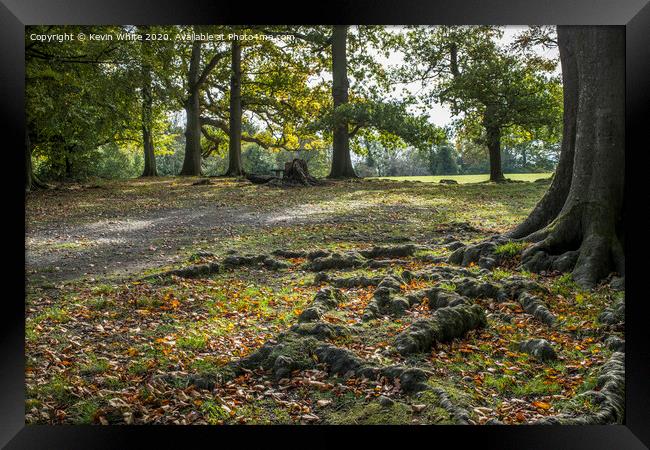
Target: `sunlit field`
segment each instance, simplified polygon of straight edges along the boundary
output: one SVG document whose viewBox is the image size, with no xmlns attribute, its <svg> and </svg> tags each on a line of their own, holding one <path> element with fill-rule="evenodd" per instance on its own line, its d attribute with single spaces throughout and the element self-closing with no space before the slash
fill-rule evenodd
<svg viewBox="0 0 650 450">
<path fill-rule="evenodd" d="M 456 181 L 460 184 L 485 182 L 489 180 L 489 174 L 476 174 L 474 175 L 459 175 L 437 176 L 408 176 L 386 177 L 375 177 L 371 179 L 377 179 L 399 181 L 413 181 L 431 183 L 437 183 L 441 180 L 452 180 Z M 505 174 L 506 178 L 517 181 L 533 181 L 550 178 L 552 176 L 552 172 L 546 173 L 529 173 Z"/>
</svg>

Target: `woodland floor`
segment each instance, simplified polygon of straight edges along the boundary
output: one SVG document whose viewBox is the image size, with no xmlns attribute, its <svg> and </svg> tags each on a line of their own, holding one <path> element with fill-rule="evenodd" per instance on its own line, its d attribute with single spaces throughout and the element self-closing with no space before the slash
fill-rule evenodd
<svg viewBox="0 0 650 450">
<path fill-rule="evenodd" d="M 159 178 L 67 187 L 28 194 L 26 205 L 26 414 L 28 423 L 137 423 L 214 424 L 244 423 L 403 424 L 455 423 L 455 417 L 429 392 L 407 396 L 393 381 L 334 376 L 318 365 L 277 381 L 265 370 L 252 371 L 206 390 L 187 383 L 188 375 L 210 373 L 250 353 L 294 324 L 322 286 L 304 266 L 305 258 L 283 258 L 288 268 L 274 271 L 259 267 L 234 267 L 196 278 L 149 278 L 145 276 L 197 263 L 220 262 L 228 254 L 271 254 L 275 249 L 344 251 L 411 243 L 428 248 L 384 267 L 332 270 L 333 276 L 381 275 L 426 269 L 433 265 L 424 258 L 451 254 L 441 239 L 472 243 L 510 228 L 524 219 L 549 185 L 545 183 L 477 184 L 453 185 L 378 180 L 331 182 L 324 186 L 282 189 L 229 179 L 213 179 L 211 185 L 192 185 L 194 178 Z M 469 412 L 469 423 L 482 424 L 494 420 L 509 424 L 528 423 L 547 416 L 591 411 L 595 406 L 576 395 L 595 388 L 599 369 L 612 353 L 602 341 L 612 332 L 596 319 L 620 294 L 604 288 L 588 292 L 579 290 L 568 277 L 557 274 L 537 275 L 517 271 L 515 251 L 509 265 L 479 275 L 477 266 L 468 268 L 483 280 L 497 282 L 515 274 L 537 281 L 548 290 L 542 299 L 558 320 L 558 326 L 548 327 L 524 312 L 518 303 L 479 298 L 475 301 L 487 312 L 487 326 L 416 356 L 404 357 L 392 351 L 394 337 L 417 319 L 432 316 L 425 304 L 416 305 L 399 318 L 382 317 L 365 322 L 360 319 L 377 286 L 342 289 L 345 301 L 322 316 L 321 321 L 353 328 L 356 332 L 329 341 L 380 367 L 395 364 L 424 368 L 432 374 L 427 383 L 444 390 L 455 405 Z M 553 345 L 559 359 L 543 363 L 518 350 L 518 341 L 543 337 Z M 416 279 L 401 288 L 406 293 L 437 285 L 453 291 L 454 286 Z"/>
</svg>

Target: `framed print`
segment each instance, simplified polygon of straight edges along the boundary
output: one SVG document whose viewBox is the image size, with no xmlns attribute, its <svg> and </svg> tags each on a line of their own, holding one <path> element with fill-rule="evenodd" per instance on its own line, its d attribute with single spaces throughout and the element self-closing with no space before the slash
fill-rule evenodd
<svg viewBox="0 0 650 450">
<path fill-rule="evenodd" d="M 6 147 L 8 230 L 25 240 L 9 238 L 5 303 L 2 443 L 8 448 L 85 448 L 129 446 L 136 434 L 154 445 L 179 445 L 189 437 L 247 439 L 248 431 L 285 442 L 284 433 L 298 433 L 306 446 L 328 436 L 447 438 L 490 448 L 648 448 L 648 357 L 643 296 L 643 236 L 635 231 L 644 177 L 640 174 L 647 121 L 650 8 L 644 1 L 523 4 L 515 2 L 351 2 L 249 5 L 203 2 L 49 2 L 2 0 L 2 92 Z"/>
</svg>

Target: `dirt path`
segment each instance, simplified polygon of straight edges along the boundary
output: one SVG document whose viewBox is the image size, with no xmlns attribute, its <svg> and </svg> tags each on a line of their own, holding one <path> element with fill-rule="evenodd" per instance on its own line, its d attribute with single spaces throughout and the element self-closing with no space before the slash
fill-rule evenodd
<svg viewBox="0 0 650 450">
<path fill-rule="evenodd" d="M 423 243 L 439 233 L 438 228 L 452 226 L 455 222 L 471 224 L 485 230 L 505 228 L 519 221 L 543 193 L 544 187 L 533 183 L 505 186 L 468 186 L 449 188 L 430 184 L 361 182 L 332 184 L 318 189 L 262 189 L 253 185 L 224 179 L 205 186 L 193 186 L 194 179 L 165 178 L 153 180 L 131 180 L 105 183 L 98 188 L 65 187 L 59 190 L 37 191 L 28 198 L 26 237 L 26 271 L 28 282 L 41 285 L 83 278 L 100 280 L 106 277 L 117 280 L 151 269 L 181 263 L 197 250 L 219 252 L 248 245 L 254 246 L 268 235 L 275 245 L 282 245 L 283 238 L 310 236 L 307 240 L 317 243 L 336 241 L 355 245 L 371 241 L 388 242 L 406 238 Z M 485 206 L 485 189 L 490 189 L 491 202 Z"/>
<path fill-rule="evenodd" d="M 78 279 L 84 277 L 94 278 L 108 276 L 121 278 L 148 269 L 179 262 L 184 258 L 183 249 L 190 245 L 194 247 L 232 237 L 236 233 L 235 228 L 242 226 L 261 229 L 282 225 L 318 220 L 310 208 L 290 208 L 271 213 L 262 213 L 248 207 L 233 208 L 197 204 L 173 209 L 158 209 L 137 214 L 127 213 L 120 217 L 73 224 L 61 222 L 29 230 L 26 235 L 26 273 L 32 279 L 53 282 Z"/>
</svg>

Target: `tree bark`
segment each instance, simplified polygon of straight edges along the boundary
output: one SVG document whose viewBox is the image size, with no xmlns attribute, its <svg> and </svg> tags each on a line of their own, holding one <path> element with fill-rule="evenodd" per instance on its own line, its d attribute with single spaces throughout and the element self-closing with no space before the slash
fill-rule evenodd
<svg viewBox="0 0 650 450">
<path fill-rule="evenodd" d="M 564 204 L 570 188 L 571 184 L 575 151 L 576 127 L 576 120 L 578 101 L 578 79 L 576 59 L 571 40 L 566 35 L 571 31 L 566 27 L 558 27 L 559 51 L 562 70 L 564 115 L 563 116 L 563 136 L 561 146 L 560 156 L 551 185 L 548 190 L 525 221 L 518 226 L 507 235 L 512 238 L 522 238 L 528 236 L 532 233 L 545 227 L 557 216 Z"/>
<path fill-rule="evenodd" d="M 347 34 L 348 26 L 336 25 L 333 27 L 332 42 L 332 71 L 333 79 L 332 90 L 334 111 L 340 106 L 348 103 L 348 90 L 349 84 L 347 76 Z M 350 152 L 348 124 L 344 119 L 338 118 L 334 126 L 333 133 L 333 154 L 331 170 L 328 178 L 356 178 L 357 176 L 352 165 Z"/>
<path fill-rule="evenodd" d="M 572 272 L 574 281 L 585 287 L 591 287 L 613 271 L 625 276 L 622 222 L 625 154 L 624 118 L 625 110 L 625 43 L 624 28 L 619 26 L 591 26 L 567 27 L 559 26 L 558 31 L 559 48 L 564 52 L 571 49 L 576 64 L 577 102 L 573 167 L 570 185 L 566 199 L 556 218 L 542 230 L 531 235 L 536 239 L 544 238 L 526 250 L 522 256 L 524 265 L 548 265 L 553 258 L 566 252 L 577 251 L 577 258 Z M 565 110 L 565 114 L 571 114 L 571 109 Z"/>
<path fill-rule="evenodd" d="M 154 150 L 153 138 L 151 129 L 152 125 L 152 104 L 153 102 L 151 84 L 151 66 L 146 59 L 149 56 L 146 50 L 142 53 L 145 60 L 142 65 L 142 129 L 144 156 L 144 166 L 142 177 L 157 176 L 157 171 Z M 147 45 L 143 40 L 143 46 Z"/>
<path fill-rule="evenodd" d="M 67 145 L 65 147 L 64 159 L 65 165 L 64 179 L 72 179 L 73 173 L 72 161 L 71 160 L 69 155 L 71 154 L 74 147 L 75 146 Z"/>
<path fill-rule="evenodd" d="M 241 43 L 237 40 L 233 40 L 231 50 L 231 74 L 230 91 L 229 114 L 229 164 L 225 176 L 244 176 L 244 171 L 242 166 L 241 151 L 242 117 L 241 84 L 242 80 L 241 67 Z"/>
<path fill-rule="evenodd" d="M 501 182 L 506 181 L 502 171 L 501 154 L 501 129 L 494 115 L 494 109 L 490 104 L 486 108 L 483 124 L 486 132 L 487 144 L 489 156 L 490 172 L 490 181 L 495 182 Z"/>
<path fill-rule="evenodd" d="M 201 149 L 200 140 L 201 136 L 200 123 L 199 75 L 199 68 L 201 57 L 201 42 L 197 40 L 193 42 L 188 77 L 188 97 L 185 102 L 186 120 L 186 126 L 185 135 L 186 139 L 184 160 L 180 175 L 195 176 L 201 174 Z"/>
<path fill-rule="evenodd" d="M 46 189 L 51 188 L 47 184 L 43 182 L 35 175 L 33 171 L 32 152 L 32 142 L 29 135 L 29 130 L 26 126 L 25 135 L 25 191 L 30 192 L 36 189 Z"/>
<path fill-rule="evenodd" d="M 25 131 L 25 141 L 24 145 L 25 149 L 25 191 L 29 192 L 35 187 L 32 161 L 31 150 L 31 143 L 27 129 Z"/>
</svg>

